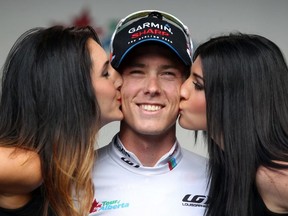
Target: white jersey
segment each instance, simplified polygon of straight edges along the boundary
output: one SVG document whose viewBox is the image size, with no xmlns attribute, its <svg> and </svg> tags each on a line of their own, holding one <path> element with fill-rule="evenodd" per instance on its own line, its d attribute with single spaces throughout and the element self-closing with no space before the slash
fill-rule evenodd
<svg viewBox="0 0 288 216">
<path fill-rule="evenodd" d="M 110 144 L 99 149 L 93 172 L 93 182 L 95 186 L 95 190 L 94 201 L 89 215 L 130 216 L 144 215 L 155 216 L 170 216 L 174 215 L 185 216 L 203 216 L 208 203 L 207 176 L 207 160 L 206 158 L 184 149 L 176 142 L 170 151 L 162 157 L 154 167 L 144 167 L 134 154 L 126 150 L 116 135 Z"/>
</svg>

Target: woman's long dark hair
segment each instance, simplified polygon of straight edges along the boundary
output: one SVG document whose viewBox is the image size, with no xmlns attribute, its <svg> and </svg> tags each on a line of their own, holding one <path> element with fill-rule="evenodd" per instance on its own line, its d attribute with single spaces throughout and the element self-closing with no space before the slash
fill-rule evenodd
<svg viewBox="0 0 288 216">
<path fill-rule="evenodd" d="M 46 207 L 43 215 L 47 214 L 47 206 L 50 205 L 57 216 L 72 215 L 82 216 L 88 213 L 93 197 L 93 187 L 91 179 L 91 172 L 94 159 L 94 149 L 95 135 L 99 129 L 100 113 L 91 79 L 92 64 L 86 41 L 91 38 L 99 43 L 98 37 L 91 27 L 76 27 L 66 28 L 59 26 L 48 28 L 37 28 L 27 31 L 16 41 L 9 54 L 3 68 L 2 90 L 0 106 L 0 144 L 6 146 L 12 146 L 34 150 L 39 153 L 41 160 L 43 183 Z"/>
<path fill-rule="evenodd" d="M 194 55 L 194 61 L 198 55 L 202 63 L 203 74 L 205 81 L 205 91 L 207 114 L 207 128 L 210 180 L 210 205 L 206 213 L 210 216 L 254 216 L 254 197 L 256 172 L 260 165 L 279 169 L 288 167 L 274 162 L 275 160 L 288 162 L 288 71 L 286 62 L 279 48 L 271 41 L 261 36 L 236 33 L 230 35 L 213 38 L 198 47 Z"/>
</svg>

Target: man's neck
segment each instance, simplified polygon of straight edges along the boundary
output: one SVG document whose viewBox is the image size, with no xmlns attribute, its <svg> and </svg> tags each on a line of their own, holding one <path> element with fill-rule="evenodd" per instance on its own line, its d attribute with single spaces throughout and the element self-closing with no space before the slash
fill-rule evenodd
<svg viewBox="0 0 288 216">
<path fill-rule="evenodd" d="M 140 134 L 130 128 L 126 126 L 121 125 L 121 128 L 119 133 L 119 137 L 122 143 L 127 150 L 134 153 L 144 166 L 152 167 L 158 162 L 160 158 L 170 150 L 174 144 L 176 140 L 176 136 L 175 127 L 171 128 L 164 133 L 155 135 Z"/>
</svg>

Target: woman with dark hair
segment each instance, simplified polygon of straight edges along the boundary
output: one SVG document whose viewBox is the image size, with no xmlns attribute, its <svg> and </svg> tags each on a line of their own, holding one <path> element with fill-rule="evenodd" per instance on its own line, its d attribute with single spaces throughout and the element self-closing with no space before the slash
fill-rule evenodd
<svg viewBox="0 0 288 216">
<path fill-rule="evenodd" d="M 183 85 L 181 91 L 180 114 L 179 122 L 182 127 L 193 130 L 204 130 L 208 143 L 210 182 L 210 203 L 206 213 L 210 216 L 252 216 L 275 215 L 288 215 L 288 84 L 288 71 L 286 62 L 279 48 L 273 42 L 259 35 L 252 35 L 239 33 L 213 38 L 199 46 L 194 54 L 194 61 L 190 77 Z"/>
<path fill-rule="evenodd" d="M 123 115 L 120 109 L 120 88 L 122 84 L 122 78 L 109 64 L 106 53 L 102 47 L 94 30 L 90 27 L 68 27 L 55 26 L 48 28 L 34 28 L 24 33 L 16 42 L 9 53 L 3 69 L 3 75 L 0 108 L 0 211 L 1 215 L 38 215 L 79 216 L 88 215 L 93 199 L 93 185 L 91 179 L 91 172 L 95 156 L 94 149 L 96 135 L 100 128 L 109 122 L 122 119 Z"/>
</svg>

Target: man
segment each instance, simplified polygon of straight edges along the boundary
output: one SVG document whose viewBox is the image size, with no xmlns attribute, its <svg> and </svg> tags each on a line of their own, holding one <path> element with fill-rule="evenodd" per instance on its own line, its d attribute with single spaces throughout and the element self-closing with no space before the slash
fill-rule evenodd
<svg viewBox="0 0 288 216">
<path fill-rule="evenodd" d="M 192 45 L 187 28 L 176 18 L 169 14 L 159 11 L 141 11 L 132 14 L 120 21 L 112 37 L 111 46 L 111 65 L 123 75 L 123 83 L 121 91 L 122 97 L 122 108 L 124 119 L 121 123 L 119 133 L 115 136 L 110 144 L 100 149 L 95 165 L 93 177 L 95 188 L 95 199 L 89 215 L 127 216 L 144 215 L 154 216 L 169 215 L 194 216 L 203 215 L 208 202 L 207 192 L 206 159 L 200 156 L 181 148 L 176 138 L 176 121 L 178 116 L 180 95 L 180 86 L 190 73 Z"/>
</svg>

